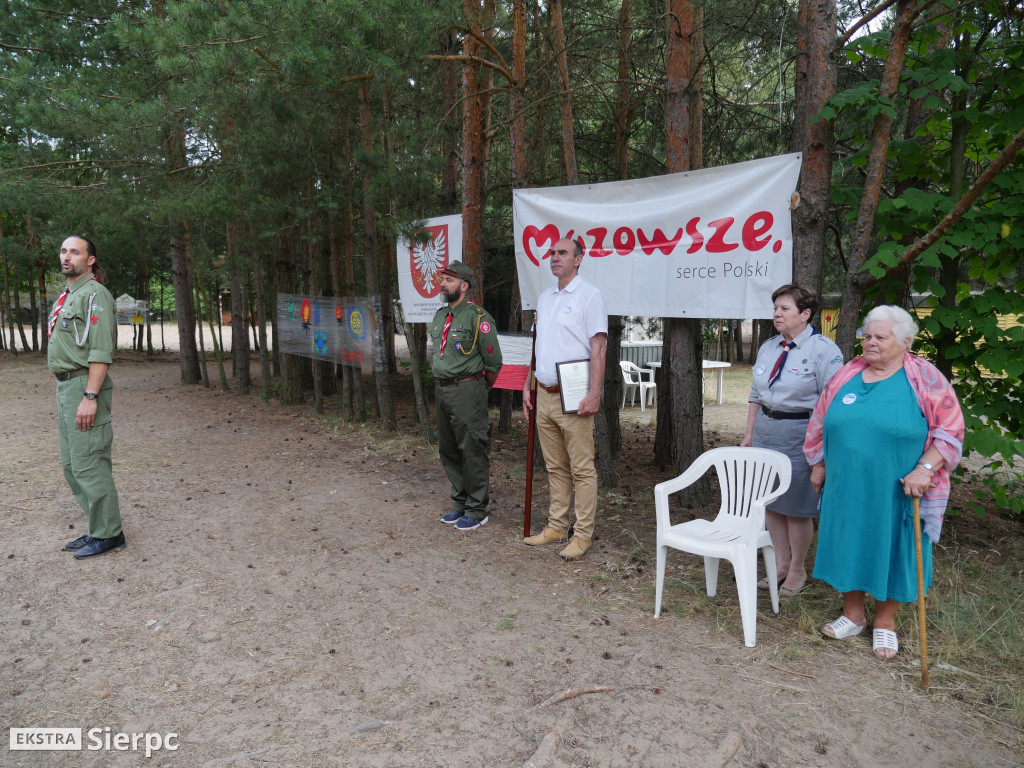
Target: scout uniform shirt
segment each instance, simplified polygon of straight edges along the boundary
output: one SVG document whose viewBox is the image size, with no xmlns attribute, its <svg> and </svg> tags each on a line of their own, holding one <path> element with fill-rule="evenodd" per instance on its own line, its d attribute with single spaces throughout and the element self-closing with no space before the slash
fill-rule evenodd
<svg viewBox="0 0 1024 768">
<path fill-rule="evenodd" d="M 111 364 L 116 346 L 117 333 L 115 303 L 109 291 L 93 277 L 83 275 L 71 288 L 60 307 L 55 309 L 56 317 L 51 314 L 52 330 L 48 343 L 48 368 L 52 373 L 59 374 L 87 368 L 91 362 Z"/>
<path fill-rule="evenodd" d="M 493 320 L 489 314 L 479 306 L 465 300 L 452 310 L 443 305 L 434 316 L 430 331 L 433 348 L 432 371 L 435 379 L 446 380 L 475 375 L 483 370 L 496 373 L 502 367 L 502 356 Z M 446 340 L 443 334 L 450 310 L 452 318 Z M 442 355 L 442 341 L 445 348 Z"/>
</svg>

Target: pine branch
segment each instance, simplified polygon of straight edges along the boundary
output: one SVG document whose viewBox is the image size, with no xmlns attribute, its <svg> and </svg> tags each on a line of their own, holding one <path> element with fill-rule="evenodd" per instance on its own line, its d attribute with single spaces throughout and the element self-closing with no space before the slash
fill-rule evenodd
<svg viewBox="0 0 1024 768">
<path fill-rule="evenodd" d="M 913 261 L 942 237 L 959 221 L 989 184 L 1015 157 L 1024 146 L 1024 128 L 1022 128 L 979 177 L 956 205 L 934 228 L 903 252 L 895 264 L 888 268 L 883 276 L 876 278 L 866 273 L 858 274 L 858 281 L 863 289 L 871 287 L 902 266 Z"/>
<path fill-rule="evenodd" d="M 484 66 L 492 68 L 502 74 L 507 80 L 511 84 L 515 83 L 515 78 L 506 68 L 489 60 L 474 56 L 468 56 L 461 54 L 446 55 L 438 54 L 425 56 L 427 59 L 440 61 L 463 62 L 474 62 Z"/>
</svg>

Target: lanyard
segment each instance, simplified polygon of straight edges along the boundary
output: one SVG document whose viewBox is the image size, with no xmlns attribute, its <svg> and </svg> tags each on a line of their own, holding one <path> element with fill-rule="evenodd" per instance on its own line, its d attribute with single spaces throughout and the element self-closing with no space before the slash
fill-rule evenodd
<svg viewBox="0 0 1024 768">
<path fill-rule="evenodd" d="M 446 320 L 443 332 L 439 356 L 443 356 L 445 349 L 449 331 L 453 318 L 453 313 L 449 310 Z"/>
<path fill-rule="evenodd" d="M 61 294 L 56 302 L 49 323 L 47 336 L 51 338 L 59 312 L 65 301 L 70 291 L 70 287 L 67 287 Z"/>
</svg>

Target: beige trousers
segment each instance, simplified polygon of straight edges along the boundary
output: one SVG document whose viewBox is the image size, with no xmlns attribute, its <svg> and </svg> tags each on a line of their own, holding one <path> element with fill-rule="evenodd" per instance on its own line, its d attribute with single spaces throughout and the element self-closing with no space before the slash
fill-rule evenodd
<svg viewBox="0 0 1024 768">
<path fill-rule="evenodd" d="M 537 429 L 548 473 L 550 498 L 548 524 L 552 529 L 560 533 L 567 533 L 570 522 L 569 508 L 575 490 L 575 534 L 588 541 L 593 540 L 597 507 L 598 476 L 594 460 L 595 451 L 593 430 L 594 417 L 562 413 L 560 395 L 537 388 Z"/>
</svg>

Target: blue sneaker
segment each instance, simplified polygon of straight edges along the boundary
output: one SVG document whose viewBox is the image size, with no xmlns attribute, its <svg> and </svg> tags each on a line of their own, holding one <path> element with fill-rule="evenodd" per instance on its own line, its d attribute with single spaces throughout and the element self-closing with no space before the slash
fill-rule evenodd
<svg viewBox="0 0 1024 768">
<path fill-rule="evenodd" d="M 489 518 L 487 516 L 481 520 L 475 520 L 467 516 L 464 516 L 456 522 L 455 529 L 462 531 L 466 531 L 476 529 L 482 527 L 487 523 Z"/>
<path fill-rule="evenodd" d="M 451 525 L 458 523 L 459 520 L 463 518 L 465 514 L 463 510 L 454 509 L 440 517 L 440 522 Z"/>
</svg>

